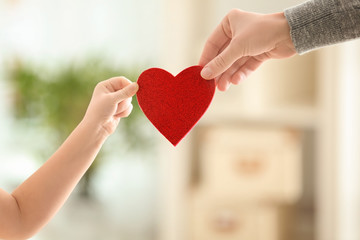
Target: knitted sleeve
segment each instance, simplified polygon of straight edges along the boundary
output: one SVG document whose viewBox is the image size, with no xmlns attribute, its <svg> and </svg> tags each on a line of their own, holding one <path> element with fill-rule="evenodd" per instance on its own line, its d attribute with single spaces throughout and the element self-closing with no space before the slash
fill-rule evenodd
<svg viewBox="0 0 360 240">
<path fill-rule="evenodd" d="M 301 54 L 317 48 L 332 44 L 335 44 L 360 37 L 360 0 L 311 0 L 299 5 L 285 10 L 284 13 L 290 27 L 291 38 L 298 53 Z"/>
</svg>

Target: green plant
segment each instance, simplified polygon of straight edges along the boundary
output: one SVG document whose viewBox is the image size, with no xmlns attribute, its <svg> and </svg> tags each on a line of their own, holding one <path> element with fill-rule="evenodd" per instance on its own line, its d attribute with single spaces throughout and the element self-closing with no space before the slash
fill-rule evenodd
<svg viewBox="0 0 360 240">
<path fill-rule="evenodd" d="M 92 59 L 81 63 L 71 63 L 60 66 L 54 69 L 36 66 L 32 65 L 34 64 L 17 61 L 8 66 L 8 71 L 9 79 L 14 92 L 14 113 L 17 119 L 22 120 L 26 119 L 34 120 L 33 122 L 42 127 L 50 130 L 52 142 L 53 151 L 60 145 L 82 119 L 92 95 L 93 89 L 98 82 L 114 76 L 125 76 L 133 81 L 137 79 L 139 73 L 139 69 L 127 69 L 110 67 L 101 61 L 96 59 Z M 134 150 L 138 147 L 144 148 L 149 142 L 148 137 L 140 131 L 135 130 L 141 123 L 143 116 L 138 105 L 135 97 L 133 97 L 133 102 L 134 108 L 131 115 L 124 121 L 122 121 L 122 133 L 126 138 L 127 149 Z M 98 166 L 102 161 L 95 161 L 84 177 L 81 191 L 83 195 L 89 195 L 89 188 L 91 178 Z M 103 151 L 98 156 L 98 158 L 105 156 Z"/>
</svg>

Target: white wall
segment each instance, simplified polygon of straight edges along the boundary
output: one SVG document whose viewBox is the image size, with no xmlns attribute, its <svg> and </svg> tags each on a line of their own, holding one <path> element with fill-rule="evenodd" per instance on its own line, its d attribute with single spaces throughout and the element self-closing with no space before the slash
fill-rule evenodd
<svg viewBox="0 0 360 240">
<path fill-rule="evenodd" d="M 360 45 L 359 41 L 354 41 L 341 45 L 338 61 L 339 65 L 339 71 L 337 76 L 338 84 L 338 92 L 339 100 L 334 107 L 338 109 L 336 130 L 337 134 L 336 140 L 338 152 L 336 157 L 337 181 L 336 188 L 337 192 L 336 199 L 336 210 L 337 239 L 355 240 L 360 239 L 360 231 L 358 225 L 360 218 L 360 133 L 360 71 L 358 63 L 360 62 Z"/>
<path fill-rule="evenodd" d="M 157 0 L 148 1 L 144 0 L 126 1 L 108 0 L 104 1 L 98 0 L 89 1 L 83 0 L 74 1 L 70 0 L 56 1 L 36 0 L 2 1 L 0 5 L 0 48 L 2 57 L 15 54 L 19 56 L 46 63 L 60 59 L 64 61 L 74 58 L 83 58 L 93 54 L 108 55 L 112 61 L 117 60 L 124 64 L 137 64 L 156 60 L 158 45 L 157 39 L 159 30 L 160 12 L 160 7 Z"/>
</svg>

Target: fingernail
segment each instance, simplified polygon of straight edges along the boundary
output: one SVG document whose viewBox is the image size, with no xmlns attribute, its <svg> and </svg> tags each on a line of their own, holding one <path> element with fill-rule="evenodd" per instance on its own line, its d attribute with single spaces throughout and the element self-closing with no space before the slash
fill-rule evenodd
<svg viewBox="0 0 360 240">
<path fill-rule="evenodd" d="M 201 72 L 201 76 L 205 79 L 211 79 L 213 73 L 211 69 L 209 68 L 211 67 L 207 67 L 203 68 Z"/>
<path fill-rule="evenodd" d="M 132 83 L 130 84 L 123 89 L 125 89 L 130 93 L 128 94 L 134 95 L 138 90 L 138 84 L 136 83 Z"/>
<path fill-rule="evenodd" d="M 139 87 L 137 82 L 134 82 L 130 84 L 133 88 L 138 88 Z"/>
</svg>

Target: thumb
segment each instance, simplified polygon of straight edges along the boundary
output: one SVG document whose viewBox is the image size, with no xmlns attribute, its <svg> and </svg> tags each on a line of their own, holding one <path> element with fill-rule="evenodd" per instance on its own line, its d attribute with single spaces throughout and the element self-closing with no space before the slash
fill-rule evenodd
<svg viewBox="0 0 360 240">
<path fill-rule="evenodd" d="M 113 93 L 117 102 L 119 102 L 128 98 L 133 97 L 131 96 L 135 95 L 139 88 L 138 84 L 135 82 L 134 82 L 119 90 Z"/>
<path fill-rule="evenodd" d="M 201 72 L 201 76 L 205 79 L 211 79 L 215 78 L 220 75 L 224 72 L 239 58 L 235 53 L 234 49 L 231 48 L 232 44 L 230 43 L 226 48 L 213 59 L 203 68 Z"/>
</svg>

